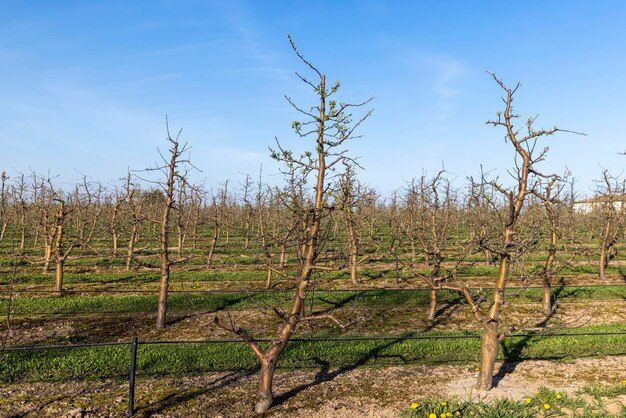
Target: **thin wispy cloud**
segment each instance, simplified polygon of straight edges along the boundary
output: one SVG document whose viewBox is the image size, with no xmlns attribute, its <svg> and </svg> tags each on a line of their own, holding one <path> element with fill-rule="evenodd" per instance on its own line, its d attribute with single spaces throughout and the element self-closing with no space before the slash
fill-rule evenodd
<svg viewBox="0 0 626 418">
<path fill-rule="evenodd" d="M 261 26 L 250 13 L 243 2 L 236 0 L 231 1 L 222 1 L 216 2 L 217 9 L 226 19 L 239 36 L 241 45 L 246 52 L 256 61 L 262 65 L 247 68 L 247 71 L 259 71 L 273 76 L 283 82 L 289 83 L 292 81 L 289 75 L 291 72 L 280 64 L 279 54 L 269 49 L 267 45 L 262 42 Z"/>
</svg>

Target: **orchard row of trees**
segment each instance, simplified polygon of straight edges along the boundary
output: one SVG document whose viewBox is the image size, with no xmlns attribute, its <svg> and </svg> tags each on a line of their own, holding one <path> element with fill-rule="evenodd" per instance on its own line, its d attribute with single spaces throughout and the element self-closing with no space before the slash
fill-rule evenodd
<svg viewBox="0 0 626 418">
<path fill-rule="evenodd" d="M 576 212 L 573 177 L 542 172 L 538 166 L 547 156 L 547 148 L 540 147 L 539 140 L 563 130 L 535 128 L 535 118 L 528 119 L 520 130 L 512 104 L 519 85 L 512 89 L 494 74 L 490 75 L 502 93 L 504 106 L 488 124 L 500 130 L 516 154 L 509 171 L 514 180 L 506 183 L 485 173 L 456 188 L 446 170 L 417 177 L 386 199 L 358 180 L 359 163 L 349 154 L 348 141 L 358 136 L 357 129 L 373 112 L 367 109 L 370 100 L 354 103 L 335 100 L 341 84 L 327 82 L 326 76 L 307 60 L 290 40 L 291 46 L 311 76 L 296 75 L 316 96 L 313 106 L 302 106 L 286 98 L 303 120 L 292 123 L 296 135 L 311 147 L 299 156 L 278 141 L 271 156 L 280 163 L 285 185 L 272 188 L 264 183 L 261 172 L 256 178 L 246 175 L 237 185 L 227 182 L 214 191 L 190 183 L 189 146 L 167 132 L 169 152 L 161 154 L 161 163 L 147 170 L 129 174 L 118 184 L 108 188 L 85 179 L 70 190 L 62 190 L 50 176 L 3 173 L 0 198 L 0 243 L 29 263 L 40 263 L 44 272 L 56 266 L 55 290 L 62 296 L 64 262 L 73 255 L 124 259 L 126 269 L 145 267 L 160 269 L 160 283 L 157 328 L 165 328 L 171 266 L 194 258 L 210 268 L 215 267 L 217 249 L 231 244 L 256 257 L 268 271 L 267 287 L 272 285 L 273 277 L 292 283 L 294 294 L 290 310 L 272 309 L 282 322 L 268 345 L 258 344 L 251 330 L 242 329 L 228 316 L 215 316 L 216 325 L 242 338 L 256 355 L 262 367 L 256 410 L 262 414 L 273 404 L 272 383 L 277 360 L 300 323 L 319 320 L 339 321 L 330 314 L 307 314 L 304 306 L 317 271 L 348 269 L 355 287 L 359 282 L 359 268 L 369 259 L 384 256 L 396 257 L 413 276 L 432 290 L 428 319 L 435 319 L 438 290 L 458 291 L 465 299 L 471 315 L 482 327 L 481 364 L 477 388 L 490 390 L 499 343 L 504 338 L 499 319 L 512 266 L 522 267 L 528 254 L 543 254 L 543 262 L 529 274 L 544 284 L 544 315 L 553 313 L 551 287 L 553 276 L 580 256 L 596 255 L 601 279 L 625 228 L 623 208 L 615 203 L 623 197 L 625 184 L 604 172 L 599 183 L 597 207 L 589 213 Z M 472 292 L 456 275 L 460 268 L 478 263 L 497 265 L 490 301 Z M 598 248 L 587 248 L 584 244 L 596 240 Z"/>
<path fill-rule="evenodd" d="M 293 176 L 284 187 L 264 185 L 260 174 L 255 180 L 248 174 L 237 184 L 228 181 L 216 190 L 190 185 L 182 177 L 172 183 L 171 202 L 166 201 L 169 190 L 152 188 L 132 173 L 110 188 L 84 179 L 68 192 L 55 185 L 54 179 L 33 173 L 8 175 L 4 171 L 0 191 L 0 244 L 7 255 L 11 250 L 26 262 L 48 272 L 60 258 L 120 259 L 128 270 L 138 267 L 159 252 L 164 207 L 172 208 L 168 218 L 168 250 L 178 259 L 213 267 L 221 261 L 215 249 L 227 249 L 254 257 L 276 274 L 298 259 L 297 242 L 303 225 L 300 221 L 313 200 L 304 183 Z M 355 166 L 346 166 L 337 176 L 336 190 L 328 197 L 328 210 L 323 229 L 325 257 L 349 269 L 353 283 L 358 284 L 358 266 L 381 255 L 407 257 L 413 263 L 424 259 L 432 268 L 431 276 L 440 278 L 451 262 L 475 262 L 479 256 L 486 265 L 493 262 L 500 237 L 499 223 L 506 210 L 506 200 L 494 182 L 485 176 L 467 179 L 466 185 L 455 188 L 447 171 L 417 177 L 386 198 L 357 180 Z M 595 253 L 600 277 L 605 278 L 604 269 L 615 255 L 616 245 L 624 234 L 623 183 L 604 172 L 598 183 L 598 198 L 591 211 L 581 211 L 574 204 L 576 197 L 571 176 L 554 176 L 534 185 L 526 204 L 519 234 L 525 243 L 517 248 L 516 259 L 535 250 L 558 252 L 563 256 L 582 252 L 584 244 L 594 244 L 583 253 L 587 258 Z"/>
</svg>

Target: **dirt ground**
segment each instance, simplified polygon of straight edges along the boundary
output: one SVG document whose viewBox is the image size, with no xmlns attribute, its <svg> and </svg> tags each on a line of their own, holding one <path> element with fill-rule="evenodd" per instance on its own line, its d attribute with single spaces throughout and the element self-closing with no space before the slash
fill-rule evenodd
<svg viewBox="0 0 626 418">
<path fill-rule="evenodd" d="M 572 395 L 581 387 L 595 384 L 610 386 L 626 379 L 626 355 L 616 357 L 579 359 L 573 362 L 526 361 L 501 367 L 496 379 L 498 385 L 488 393 L 474 391 L 475 374 L 474 365 L 417 366 L 328 370 L 278 371 L 275 383 L 275 405 L 266 416 L 315 418 L 334 417 L 397 417 L 411 402 L 425 398 L 490 399 L 504 397 L 519 399 L 534 395 L 542 386 Z M 136 417 L 194 417 L 229 418 L 254 416 L 252 409 L 257 378 L 256 374 L 230 373 L 212 373 L 179 379 L 157 379 L 139 378 L 136 391 Z M 85 380 L 59 383 L 5 384 L 0 386 L 0 417 L 120 417 L 126 415 L 128 383 L 114 380 L 96 381 Z M 626 395 L 606 401 L 607 409 L 612 413 L 618 413 L 622 405 L 626 405 Z"/>
</svg>

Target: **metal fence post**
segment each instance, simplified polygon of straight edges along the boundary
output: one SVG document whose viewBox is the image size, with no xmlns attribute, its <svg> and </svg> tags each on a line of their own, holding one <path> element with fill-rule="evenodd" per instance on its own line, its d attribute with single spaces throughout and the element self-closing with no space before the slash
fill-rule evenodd
<svg viewBox="0 0 626 418">
<path fill-rule="evenodd" d="M 128 416 L 131 417 L 134 415 L 134 400 L 136 364 L 138 341 L 137 336 L 133 336 L 131 346 L 131 361 L 129 377 L 129 391 Z"/>
</svg>

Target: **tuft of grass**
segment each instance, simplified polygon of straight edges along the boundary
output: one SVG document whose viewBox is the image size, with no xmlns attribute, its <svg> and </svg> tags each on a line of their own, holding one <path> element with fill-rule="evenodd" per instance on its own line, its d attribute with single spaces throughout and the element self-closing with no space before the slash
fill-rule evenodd
<svg viewBox="0 0 626 418">
<path fill-rule="evenodd" d="M 487 402 L 474 398 L 460 402 L 458 398 L 446 399 L 418 399 L 412 402 L 400 415 L 404 418 L 442 418 L 465 417 L 500 418 L 522 418 L 555 417 L 587 418 L 598 417 L 620 417 L 624 415 L 610 415 L 604 406 L 600 403 L 590 403 L 578 397 L 574 397 L 545 388 L 541 388 L 537 394 L 522 400 L 515 400 L 508 398 L 502 398 Z"/>
<path fill-rule="evenodd" d="M 603 398 L 614 398 L 618 396 L 626 395 L 626 379 L 612 385 L 606 386 L 597 385 L 585 386 L 581 388 L 576 392 L 579 394 L 584 394 L 592 396 L 599 401 Z"/>
</svg>

